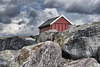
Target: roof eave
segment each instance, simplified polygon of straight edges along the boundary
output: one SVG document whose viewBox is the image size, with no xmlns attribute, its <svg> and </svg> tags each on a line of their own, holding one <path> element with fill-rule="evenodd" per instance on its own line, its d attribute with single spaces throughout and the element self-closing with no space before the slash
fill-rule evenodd
<svg viewBox="0 0 100 67">
<path fill-rule="evenodd" d="M 69 19 L 68 21 L 68 17 L 67 19 L 64 15 L 62 15 L 60 16 L 52 22 L 49 24 L 51 25 L 55 22 L 62 17 L 64 17 L 64 19 L 65 19 L 73 25 L 74 25 Z"/>
<path fill-rule="evenodd" d="M 47 26 L 38 27 L 39 29 L 50 26 L 51 25 L 45 25 Z"/>
</svg>

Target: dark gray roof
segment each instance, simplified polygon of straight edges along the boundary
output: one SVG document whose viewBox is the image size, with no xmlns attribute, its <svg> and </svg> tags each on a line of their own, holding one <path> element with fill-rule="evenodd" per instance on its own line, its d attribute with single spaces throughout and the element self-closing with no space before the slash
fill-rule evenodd
<svg viewBox="0 0 100 67">
<path fill-rule="evenodd" d="M 50 26 L 51 21 L 52 22 L 59 17 L 60 16 L 53 18 L 49 19 L 40 26 L 37 28 L 41 28 L 45 27 Z"/>
</svg>

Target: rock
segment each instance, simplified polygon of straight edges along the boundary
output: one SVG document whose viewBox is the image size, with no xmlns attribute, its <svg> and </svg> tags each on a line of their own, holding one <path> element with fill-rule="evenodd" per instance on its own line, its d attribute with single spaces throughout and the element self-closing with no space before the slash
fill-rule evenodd
<svg viewBox="0 0 100 67">
<path fill-rule="evenodd" d="M 60 66 L 62 63 L 63 62 L 65 61 L 62 57 L 61 49 L 59 45 L 56 43 L 49 41 L 45 42 L 39 43 L 35 45 L 26 46 L 24 47 L 20 50 L 19 51 L 17 55 L 17 57 L 15 57 L 15 61 L 12 61 L 9 66 L 10 67 L 53 67 Z"/>
<path fill-rule="evenodd" d="M 61 50 L 60 46 L 56 43 L 50 42 L 46 42 L 42 44 L 41 44 L 38 46 L 34 48 L 32 48 L 36 50 L 32 53 L 35 55 L 32 55 L 32 58 L 26 62 L 23 66 L 24 67 L 56 67 L 60 65 L 62 61 Z"/>
<path fill-rule="evenodd" d="M 100 64 L 93 58 L 85 58 L 77 60 L 64 64 L 62 67 L 100 67 Z"/>
<path fill-rule="evenodd" d="M 38 35 L 32 36 L 34 35 L 30 35 L 29 37 L 35 39 L 39 36 Z"/>
<path fill-rule="evenodd" d="M 0 51 L 7 50 L 16 50 L 20 49 L 25 46 L 31 45 L 35 43 L 34 41 L 29 41 L 24 39 L 17 36 L 12 36 L 14 37 L 10 37 L 5 39 L 1 39 L 0 42 Z"/>
<path fill-rule="evenodd" d="M 98 47 L 98 49 L 96 53 L 96 58 L 99 63 L 100 63 L 100 47 Z"/>
<path fill-rule="evenodd" d="M 89 26 L 88 24 L 88 27 L 83 29 L 83 27 L 81 30 L 81 26 L 78 27 L 80 30 L 73 28 L 75 29 L 74 32 L 69 31 L 71 32 L 68 33 L 72 36 L 68 37 L 68 35 L 65 36 L 69 38 L 65 38 L 68 39 L 65 41 L 67 41 L 65 45 L 63 46 L 63 50 L 67 52 L 67 53 L 71 55 L 69 56 L 73 59 L 77 59 L 81 58 L 90 57 L 96 58 L 96 54 L 97 50 L 100 45 L 100 36 L 99 38 L 100 34 L 100 23 L 92 25 Z M 66 32 L 65 33 L 66 35 Z"/>
<path fill-rule="evenodd" d="M 96 58 L 96 54 L 97 50 L 100 45 L 100 24 L 99 22 L 97 23 L 87 24 L 75 26 L 76 25 L 69 26 L 71 27 L 67 30 L 63 32 L 53 32 L 52 34 L 47 31 L 42 33 L 42 34 L 39 35 L 39 40 L 37 37 L 38 42 L 50 40 L 55 42 L 59 44 L 61 47 L 64 53 L 63 54 L 64 58 L 66 55 L 68 58 L 75 59 L 90 57 Z M 46 33 L 48 33 L 47 35 Z"/>
<path fill-rule="evenodd" d="M 97 61 L 100 62 L 100 29 L 100 23 L 91 23 L 93 24 L 83 25 L 75 26 L 71 26 L 68 30 L 63 32 L 59 32 L 55 31 L 56 32 L 47 31 L 42 33 L 37 37 L 36 42 L 42 42 L 35 45 L 29 44 L 29 42 L 28 41 L 24 39 L 25 40 L 18 38 L 16 40 L 16 37 L 12 38 L 10 38 L 3 40 L 1 38 L 0 42 L 1 44 L 0 47 L 3 49 L 1 50 L 10 49 L 16 49 L 20 47 L 21 49 L 17 52 L 14 51 L 16 50 L 9 51 L 11 50 L 4 51 L 0 53 L 0 63 L 1 67 L 34 67 L 80 67 L 88 67 L 93 65 L 95 67 L 100 67 L 100 66 L 97 62 L 95 59 L 99 60 Z M 63 56 L 65 58 L 71 59 L 71 60 L 75 59 L 75 60 L 75 61 L 65 63 L 65 60 L 61 57 Z M 27 42 L 29 45 L 31 46 L 27 46 Z M 23 47 L 21 46 L 25 46 L 26 47 L 21 48 Z M 10 54 L 5 54 L 5 53 L 9 53 Z M 82 59 L 79 58 L 85 58 L 83 59 Z M 76 60 L 77 59 L 79 59 L 81 60 Z M 48 42 L 43 42 L 46 41 Z M 50 42 L 53 41 L 55 42 Z M 51 41 L 48 41 L 49 40 Z M 15 59 L 12 59 L 13 58 Z"/>
<path fill-rule="evenodd" d="M 30 37 L 26 38 L 25 39 L 31 44 L 36 44 L 36 39 L 34 39 Z"/>
<path fill-rule="evenodd" d="M 49 41 L 45 42 L 42 42 L 34 45 L 26 46 L 19 50 L 9 50 L 1 51 L 0 54 L 0 67 L 100 67 L 100 64 L 98 63 L 97 62 L 95 59 L 91 58 L 85 58 L 77 60 L 66 60 L 62 58 L 61 46 L 60 48 L 59 44 Z"/>
<path fill-rule="evenodd" d="M 40 42 L 51 41 L 53 40 L 53 37 L 54 33 L 57 33 L 57 30 L 50 30 L 46 31 L 37 36 L 36 41 L 36 42 Z"/>
<path fill-rule="evenodd" d="M 14 61 L 15 58 L 18 53 L 18 50 L 6 50 L 4 51 L 0 51 L 0 67 L 8 67 L 11 62 Z"/>
</svg>

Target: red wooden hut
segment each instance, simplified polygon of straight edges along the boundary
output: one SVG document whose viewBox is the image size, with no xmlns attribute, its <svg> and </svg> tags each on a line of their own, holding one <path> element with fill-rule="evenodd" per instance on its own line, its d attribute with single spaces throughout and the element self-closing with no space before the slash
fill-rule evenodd
<svg viewBox="0 0 100 67">
<path fill-rule="evenodd" d="M 39 33 L 41 33 L 48 30 L 53 29 L 57 29 L 55 30 L 62 32 L 60 31 L 64 31 L 67 30 L 69 25 L 72 25 L 72 22 L 67 19 L 64 15 L 59 16 L 54 18 L 49 19 L 44 23 L 38 27 L 39 29 Z"/>
</svg>

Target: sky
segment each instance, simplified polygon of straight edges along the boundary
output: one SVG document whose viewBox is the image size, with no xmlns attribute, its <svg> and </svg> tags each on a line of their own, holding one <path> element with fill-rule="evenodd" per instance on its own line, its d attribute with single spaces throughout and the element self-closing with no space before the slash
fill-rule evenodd
<svg viewBox="0 0 100 67">
<path fill-rule="evenodd" d="M 51 18 L 56 17 L 63 14 L 64 15 L 72 22 L 76 25 L 80 25 L 94 22 L 100 22 L 100 0 L 0 0 L 0 37 L 11 36 L 24 36 L 37 35 L 39 32 L 38 27 L 47 20 Z"/>
</svg>

